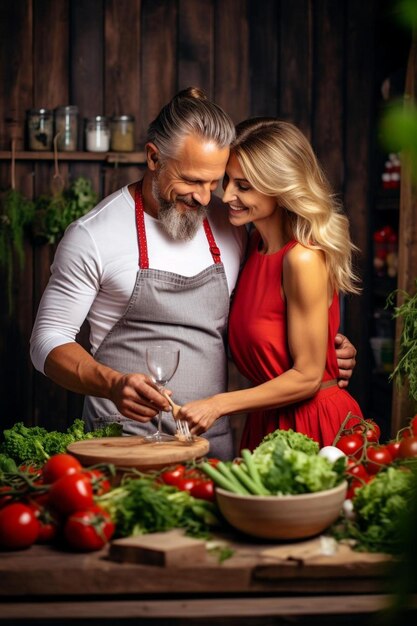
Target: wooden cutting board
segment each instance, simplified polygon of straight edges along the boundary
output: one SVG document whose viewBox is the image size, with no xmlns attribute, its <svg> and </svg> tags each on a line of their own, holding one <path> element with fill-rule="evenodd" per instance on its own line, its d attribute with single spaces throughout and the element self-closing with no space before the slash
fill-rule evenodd
<svg viewBox="0 0 417 626">
<path fill-rule="evenodd" d="M 144 471 L 152 469 L 160 469 L 166 466 L 191 460 L 205 456 L 209 449 L 209 442 L 201 437 L 196 437 L 192 443 L 185 443 L 180 441 L 158 442 L 147 443 L 142 436 L 123 436 L 115 437 L 100 438 L 75 442 L 69 445 L 67 450 L 77 458 L 83 466 L 88 466 L 103 463 L 112 463 L 117 467 L 134 468 Z"/>
<path fill-rule="evenodd" d="M 110 545 L 109 559 L 119 562 L 145 564 L 166 567 L 188 567 L 205 562 L 207 553 L 205 541 L 185 536 L 183 530 L 174 529 L 170 531 L 156 533 L 113 540 Z"/>
</svg>

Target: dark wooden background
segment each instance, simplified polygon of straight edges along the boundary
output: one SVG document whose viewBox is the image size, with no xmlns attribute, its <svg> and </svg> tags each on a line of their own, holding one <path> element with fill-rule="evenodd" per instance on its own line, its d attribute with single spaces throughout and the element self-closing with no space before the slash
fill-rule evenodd
<svg viewBox="0 0 417 626">
<path fill-rule="evenodd" d="M 33 106 L 52 108 L 64 104 L 78 104 L 81 118 L 98 114 L 133 114 L 136 119 L 136 146 L 142 150 L 147 124 L 178 89 L 197 84 L 230 113 L 235 123 L 251 115 L 279 116 L 298 124 L 308 135 L 337 193 L 341 196 L 350 219 L 353 240 L 362 251 L 358 262 L 364 288 L 363 296 L 346 300 L 344 330 L 358 348 L 359 359 L 351 389 L 366 411 L 369 404 L 370 362 L 368 339 L 369 330 L 370 222 L 370 195 L 375 182 L 374 161 L 376 126 L 376 104 L 386 53 L 379 29 L 381 3 L 375 0 L 107 0 L 1 0 L 0 13 L 0 150 L 10 150 L 10 119 L 18 123 L 18 149 L 23 149 L 25 111 Z M 60 429 L 80 415 L 80 398 L 57 387 L 34 370 L 29 360 L 28 342 L 39 299 L 47 281 L 54 250 L 51 246 L 34 247 L 27 241 L 25 269 L 13 282 L 14 314 L 8 317 L 5 297 L 1 297 L 0 376 L 0 418 L 2 428 L 18 420 Z M 61 171 L 66 177 L 90 176 L 100 196 L 138 178 L 139 166 L 108 167 L 100 163 L 61 163 Z M 18 161 L 16 169 L 17 188 L 31 197 L 48 190 L 53 174 L 53 163 Z M 10 187 L 10 163 L 1 160 L 0 187 Z"/>
</svg>

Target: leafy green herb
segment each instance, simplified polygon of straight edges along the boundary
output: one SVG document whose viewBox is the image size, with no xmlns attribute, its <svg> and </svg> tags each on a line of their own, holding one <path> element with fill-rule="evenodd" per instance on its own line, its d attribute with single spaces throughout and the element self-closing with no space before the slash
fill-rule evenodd
<svg viewBox="0 0 417 626">
<path fill-rule="evenodd" d="M 114 423 L 92 432 L 85 432 L 84 420 L 76 419 L 66 432 L 48 431 L 44 428 L 39 426 L 27 427 L 21 422 L 17 422 L 10 429 L 6 429 L 3 433 L 3 440 L 0 445 L 0 453 L 8 456 L 18 464 L 28 464 L 41 465 L 52 455 L 65 452 L 69 444 L 79 440 L 110 436 L 120 436 L 123 429 L 121 425 Z"/>
<path fill-rule="evenodd" d="M 144 476 L 140 478 L 127 478 L 122 485 L 95 499 L 97 503 L 108 511 L 111 516 L 116 527 L 116 536 L 123 537 L 154 532 L 162 532 L 175 528 L 183 528 L 187 534 L 196 537 L 208 537 L 210 527 L 219 525 L 215 505 L 211 502 L 195 499 L 187 491 L 180 491 L 175 487 L 156 483 L 153 477 Z"/>
<path fill-rule="evenodd" d="M 414 473 L 393 467 L 388 467 L 386 471 L 382 471 L 370 482 L 357 490 L 353 502 L 355 520 L 345 520 L 334 528 L 334 533 L 337 539 L 352 539 L 356 542 L 354 547 L 359 551 L 380 552 L 399 554 L 404 551 L 404 533 L 407 523 L 410 504 L 416 492 L 416 478 Z"/>
<path fill-rule="evenodd" d="M 15 189 L 11 189 L 2 194 L 0 206 L 0 268 L 6 270 L 6 279 L 9 314 L 11 314 L 13 309 L 12 304 L 12 288 L 14 272 L 14 255 L 16 255 L 20 271 L 23 270 L 25 257 L 24 244 L 24 238 L 25 232 L 32 221 L 34 213 L 34 204 Z"/>
<path fill-rule="evenodd" d="M 235 554 L 235 550 L 226 544 L 214 541 L 212 542 L 208 541 L 207 544 L 207 551 L 218 560 L 219 563 L 222 563 L 230 558 Z"/>
<path fill-rule="evenodd" d="M 10 473 L 15 472 L 17 471 L 17 467 L 15 462 L 12 458 L 5 454 L 1 453 L 0 454 L 0 475 L 3 473 Z"/>
<path fill-rule="evenodd" d="M 400 349 L 398 362 L 394 370 L 390 376 L 390 380 L 394 379 L 399 385 L 403 384 L 405 379 L 408 379 L 410 396 L 417 402 L 417 291 L 413 296 L 403 291 L 404 296 L 404 301 L 400 306 L 394 307 L 393 318 L 401 317 L 403 322 L 403 326 L 400 338 Z M 398 289 L 389 295 L 387 301 L 387 306 L 393 306 Z"/>
<path fill-rule="evenodd" d="M 50 197 L 45 195 L 39 197 L 36 201 L 36 207 L 32 229 L 35 241 L 40 242 L 56 243 L 62 236 L 67 226 L 93 208 L 97 202 L 97 195 L 93 190 L 91 181 L 83 177 L 79 177 L 66 189 L 58 191 Z"/>
</svg>

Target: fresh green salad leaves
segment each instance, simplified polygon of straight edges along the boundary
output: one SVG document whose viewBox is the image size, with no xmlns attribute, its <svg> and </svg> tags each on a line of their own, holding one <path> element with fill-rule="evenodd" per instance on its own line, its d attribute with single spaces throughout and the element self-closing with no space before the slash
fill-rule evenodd
<svg viewBox="0 0 417 626">
<path fill-rule="evenodd" d="M 357 490 L 353 502 L 355 516 L 354 520 L 346 520 L 334 529 L 337 539 L 348 538 L 356 540 L 356 549 L 364 551 L 398 554 L 404 552 L 404 537 L 409 514 L 410 504 L 416 496 L 417 489 L 416 475 L 412 472 L 400 468 L 388 467 L 386 471 L 382 471 L 375 476 L 372 481 Z"/>
<path fill-rule="evenodd" d="M 271 493 L 283 495 L 316 492 L 333 488 L 340 483 L 343 477 L 344 463 L 339 473 L 336 467 L 325 458 L 317 455 L 311 455 L 298 450 L 287 448 L 279 442 L 272 453 L 266 472 L 263 465 L 257 467 L 264 484 Z"/>
<path fill-rule="evenodd" d="M 156 483 L 153 477 L 144 476 L 140 478 L 127 478 L 122 485 L 97 498 L 96 502 L 109 512 L 116 526 L 116 537 L 123 537 L 154 532 L 161 532 L 176 528 L 183 528 L 187 534 L 196 537 L 208 537 L 209 527 L 219 525 L 215 505 L 210 502 L 193 498 L 187 491 L 180 491 L 175 487 Z"/>
<path fill-rule="evenodd" d="M 272 494 L 296 494 L 312 492 L 333 488 L 343 480 L 344 462 L 332 464 L 325 458 L 318 455 L 319 447 L 318 443 L 302 433 L 298 433 L 291 430 L 277 430 L 264 438 L 260 445 L 253 451 L 253 459 L 263 483 Z"/>
<path fill-rule="evenodd" d="M 285 495 L 307 493 L 330 489 L 344 481 L 345 459 L 340 457 L 336 462 L 332 463 L 326 458 L 318 455 L 319 447 L 315 441 L 303 434 L 297 433 L 292 430 L 277 430 L 264 438 L 260 445 L 256 448 L 252 454 L 247 450 L 242 450 L 243 460 L 239 463 L 218 463 L 214 469 L 205 462 L 201 467 L 217 485 L 232 492 L 244 495 Z"/>
<path fill-rule="evenodd" d="M 278 429 L 273 432 L 265 436 L 259 445 L 254 451 L 255 458 L 258 456 L 267 457 L 268 451 L 272 451 L 279 442 L 289 448 L 304 452 L 309 455 L 318 453 L 319 449 L 318 443 L 303 433 L 296 432 L 291 429 L 286 430 Z"/>
<path fill-rule="evenodd" d="M 52 455 L 65 452 L 69 444 L 79 440 L 111 436 L 121 436 L 123 427 L 115 422 L 101 429 L 87 433 L 82 419 L 76 419 L 66 432 L 48 431 L 44 428 L 39 426 L 26 427 L 22 422 L 17 422 L 10 429 L 6 429 L 3 433 L 3 440 L 0 444 L 0 453 L 10 458 L 19 465 L 23 463 L 28 464 L 41 465 Z"/>
</svg>

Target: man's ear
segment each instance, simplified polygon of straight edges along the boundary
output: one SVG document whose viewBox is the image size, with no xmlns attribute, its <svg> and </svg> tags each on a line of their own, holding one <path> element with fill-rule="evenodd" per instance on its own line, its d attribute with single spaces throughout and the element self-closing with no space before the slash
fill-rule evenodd
<svg viewBox="0 0 417 626">
<path fill-rule="evenodd" d="M 155 144 L 148 142 L 145 147 L 146 153 L 146 157 L 147 165 L 149 170 L 154 171 L 158 169 L 159 165 L 159 151 Z"/>
</svg>

